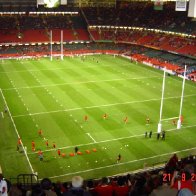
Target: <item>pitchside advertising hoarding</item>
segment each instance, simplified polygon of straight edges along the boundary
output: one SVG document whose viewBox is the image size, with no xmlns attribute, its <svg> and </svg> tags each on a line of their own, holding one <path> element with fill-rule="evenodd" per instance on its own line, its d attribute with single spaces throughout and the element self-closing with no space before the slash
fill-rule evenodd
<svg viewBox="0 0 196 196">
<path fill-rule="evenodd" d="M 60 5 L 67 5 L 67 0 L 37 0 L 37 5 L 43 5 L 48 8 L 58 7 Z"/>
<path fill-rule="evenodd" d="M 44 0 L 44 6 L 48 8 L 58 7 L 60 4 L 60 0 Z"/>
<path fill-rule="evenodd" d="M 186 0 L 176 0 L 176 5 L 175 10 L 178 11 L 186 11 L 186 7 L 187 3 Z"/>
<path fill-rule="evenodd" d="M 163 10 L 163 0 L 154 0 L 154 10 Z"/>
</svg>

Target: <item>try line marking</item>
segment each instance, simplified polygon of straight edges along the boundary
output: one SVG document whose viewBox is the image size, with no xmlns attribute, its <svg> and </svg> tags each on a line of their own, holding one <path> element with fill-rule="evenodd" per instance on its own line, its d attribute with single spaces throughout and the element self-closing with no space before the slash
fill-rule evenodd
<svg viewBox="0 0 196 196">
<path fill-rule="evenodd" d="M 2 90 L 6 91 L 10 90 L 21 89 L 27 89 L 38 88 L 49 87 L 53 87 L 67 85 L 81 84 L 94 83 L 108 82 L 113 81 L 131 80 L 144 79 L 159 78 L 161 77 L 158 76 L 154 76 L 150 77 L 145 77 L 129 78 L 131 77 L 127 78 L 118 78 L 114 79 L 102 80 L 94 80 L 79 82 L 72 82 L 60 83 L 56 84 L 40 85 L 31 86 L 23 87 L 15 87 L 3 89 Z"/>
<path fill-rule="evenodd" d="M 174 119 L 178 119 L 179 117 L 180 116 L 176 117 L 173 117 L 165 119 L 160 120 L 162 121 L 166 121 Z"/>
<path fill-rule="evenodd" d="M 153 98 L 155 99 L 150 99 L 138 101 L 121 102 L 117 103 L 107 104 L 91 106 L 83 107 L 73 108 L 62 110 L 56 110 L 45 112 L 31 113 L 18 115 L 14 115 L 13 118 L 23 117 L 28 116 L 40 115 L 45 114 L 57 113 L 62 112 L 72 111 L 86 109 L 97 108 L 102 107 L 106 107 L 118 105 L 123 105 L 127 104 L 140 103 L 154 101 L 158 101 L 162 98 Z M 164 98 L 164 100 L 178 98 L 182 97 L 180 96 L 176 96 L 174 97 L 170 97 Z M 192 94 L 190 95 L 186 95 L 183 97 L 187 97 L 196 96 L 196 94 Z"/>
<path fill-rule="evenodd" d="M 95 142 L 97 143 L 95 144 L 99 144 L 103 143 L 116 141 L 121 140 L 132 138 L 139 137 L 144 137 L 144 134 L 140 134 L 136 135 L 132 135 L 130 136 L 117 138 L 105 140 Z M 75 146 L 81 147 L 84 146 L 93 145 L 96 143 L 94 142 L 90 142 L 92 143 L 81 144 L 77 144 L 73 146 L 59 147 L 59 149 L 64 149 L 75 148 Z M 196 127 L 196 125 L 191 125 L 193 126 L 184 126 L 180 128 L 182 129 Z M 50 149 L 46 150 L 41 151 L 43 152 L 46 152 L 55 151 L 55 149 Z M 167 132 L 173 131 L 178 129 L 176 128 L 171 129 L 167 130 Z M 37 152 L 36 152 L 27 153 L 30 155 L 35 154 L 37 154 Z M 156 132 L 152 133 L 155 134 L 156 134 Z"/>
<path fill-rule="evenodd" d="M 166 153 L 162 154 L 149 157 L 138 159 L 133 160 L 129 161 L 116 164 L 117 163 L 109 165 L 108 165 L 101 167 L 99 167 L 91 169 L 85 170 L 74 172 L 72 172 L 56 176 L 54 176 L 48 177 L 52 179 L 55 178 L 62 177 L 66 176 L 79 174 L 89 172 L 96 170 L 100 170 L 102 169 L 114 167 L 122 165 L 130 164 L 131 163 L 143 161 L 159 157 L 161 157 L 174 154 L 174 153 L 187 152 L 185 151 L 195 150 L 196 148 L 196 147 L 192 147 L 194 148 L 190 148 L 182 150 Z M 39 180 L 41 180 L 40 178 Z"/>
<path fill-rule="evenodd" d="M 85 133 L 95 142 L 93 143 L 97 143 L 95 139 L 89 134 L 91 133 Z"/>
<path fill-rule="evenodd" d="M 6 106 L 11 119 L 13 125 L 18 138 L 20 138 L 20 136 L 17 129 L 14 121 L 9 108 L 7 104 L 7 102 L 5 98 L 1 89 L 0 90 L 1 94 L 3 99 Z M 25 155 L 28 163 L 32 172 L 33 175 L 35 173 L 31 164 L 29 158 L 25 149 L 24 150 L 24 146 L 22 142 L 21 140 L 21 145 Z M 36 180 L 37 180 L 35 176 L 34 176 Z"/>
</svg>

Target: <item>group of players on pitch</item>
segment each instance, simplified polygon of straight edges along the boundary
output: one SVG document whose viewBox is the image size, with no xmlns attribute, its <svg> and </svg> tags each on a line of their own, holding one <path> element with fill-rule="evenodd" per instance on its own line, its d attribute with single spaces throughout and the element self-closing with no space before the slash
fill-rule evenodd
<svg viewBox="0 0 196 196">
<path fill-rule="evenodd" d="M 39 137 L 43 138 L 45 141 L 45 142 L 47 149 L 49 146 L 49 142 L 48 140 L 44 138 L 42 129 L 39 129 L 38 132 Z M 157 133 L 157 140 L 158 138 L 158 141 L 161 136 L 162 140 L 165 140 L 165 133 L 164 129 L 161 133 Z M 18 138 L 17 145 L 17 151 L 20 151 L 22 147 L 22 143 L 21 138 Z M 40 149 L 38 152 L 38 156 L 41 162 L 43 159 L 43 153 Z M 65 155 L 63 152 L 62 154 L 60 149 L 57 149 L 57 153 L 60 158 L 60 156 L 64 157 Z M 149 134 L 149 138 L 153 137 L 152 136 L 152 131 L 150 131 L 148 135 L 148 132 L 145 132 L 145 137 L 146 139 Z M 35 142 L 33 139 L 31 143 L 32 149 L 32 151 L 35 151 Z M 123 117 L 123 121 L 126 125 L 128 122 L 128 118 L 127 115 L 124 119 Z M 120 153 L 117 157 L 117 162 L 118 164 L 121 159 L 121 155 Z M 146 124 L 150 124 L 150 119 L 147 115 L 146 120 Z M 108 117 L 107 113 L 103 114 L 103 118 L 105 121 Z M 84 121 L 87 122 L 89 118 L 86 114 L 84 117 Z M 55 149 L 56 149 L 56 145 L 54 141 L 52 144 L 52 148 Z M 76 155 L 78 152 L 78 147 L 76 147 L 74 149 Z M 176 125 L 176 121 L 175 119 L 172 121 L 173 125 Z M 181 122 L 183 121 L 183 117 L 180 118 Z"/>
</svg>

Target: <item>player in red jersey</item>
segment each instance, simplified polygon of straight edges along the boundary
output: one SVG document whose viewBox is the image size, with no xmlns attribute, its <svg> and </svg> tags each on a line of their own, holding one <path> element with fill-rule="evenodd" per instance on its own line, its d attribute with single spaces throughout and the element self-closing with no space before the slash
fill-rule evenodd
<svg viewBox="0 0 196 196">
<path fill-rule="evenodd" d="M 43 132 L 40 128 L 38 131 L 38 134 L 41 138 L 43 136 Z"/>
<path fill-rule="evenodd" d="M 84 121 L 87 122 L 88 120 L 88 116 L 86 114 L 84 117 Z"/>
<path fill-rule="evenodd" d="M 38 156 L 39 155 L 43 154 L 41 150 L 39 150 L 38 152 Z"/>
<path fill-rule="evenodd" d="M 56 145 L 54 141 L 53 144 L 53 148 L 56 148 Z"/>
<path fill-rule="evenodd" d="M 21 138 L 18 138 L 18 143 L 17 141 L 18 145 L 20 145 L 22 144 Z"/>
<path fill-rule="evenodd" d="M 32 151 L 35 151 L 35 143 L 36 142 L 32 141 Z"/>
<path fill-rule="evenodd" d="M 19 151 L 22 144 L 22 142 L 20 138 L 18 138 L 17 145 L 17 151 Z"/>
<path fill-rule="evenodd" d="M 60 149 L 57 150 L 57 151 L 57 152 L 60 157 L 61 153 Z"/>
<path fill-rule="evenodd" d="M 124 120 L 125 125 L 128 121 L 128 117 L 125 117 Z"/>
<path fill-rule="evenodd" d="M 184 119 L 184 118 L 181 114 L 180 119 L 181 123 L 183 123 Z"/>
<path fill-rule="evenodd" d="M 174 118 L 172 122 L 174 126 L 175 124 L 176 126 L 176 120 Z"/>
<path fill-rule="evenodd" d="M 103 118 L 104 120 L 108 117 L 106 113 L 103 115 Z"/>
<path fill-rule="evenodd" d="M 48 148 L 49 145 L 48 140 L 46 140 L 46 145 Z"/>
<path fill-rule="evenodd" d="M 40 149 L 38 152 L 38 156 L 40 161 L 43 161 L 43 153 Z"/>
</svg>

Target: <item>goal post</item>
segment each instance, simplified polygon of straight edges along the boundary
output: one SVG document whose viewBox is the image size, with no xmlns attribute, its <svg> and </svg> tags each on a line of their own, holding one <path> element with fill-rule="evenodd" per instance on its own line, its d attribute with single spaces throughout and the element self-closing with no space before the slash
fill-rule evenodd
<svg viewBox="0 0 196 196">
<path fill-rule="evenodd" d="M 157 133 L 161 133 L 162 129 L 163 122 L 167 122 L 171 120 L 173 125 L 177 125 L 177 129 L 180 129 L 181 128 L 182 120 L 182 110 L 183 106 L 184 92 L 185 85 L 186 75 L 187 66 L 185 64 L 185 67 L 183 77 L 182 88 L 181 99 L 180 104 L 179 115 L 178 117 L 174 117 L 166 119 L 162 119 L 162 114 L 164 98 L 165 88 L 165 82 L 166 72 L 166 68 L 164 68 L 164 72 L 162 86 L 162 93 L 161 100 L 160 111 L 160 115 L 157 131 Z"/>
<path fill-rule="evenodd" d="M 52 45 L 52 29 L 50 32 L 50 58 L 51 62 L 53 59 L 53 55 L 52 52 L 53 54 L 52 48 L 53 50 Z"/>
<path fill-rule="evenodd" d="M 160 117 L 158 125 L 157 133 L 161 133 L 162 129 L 162 122 L 161 124 L 162 118 L 162 114 L 163 104 L 164 98 L 165 84 L 166 69 L 165 67 L 164 70 L 163 78 L 162 89 L 162 95 L 161 99 L 160 112 Z"/>
<path fill-rule="evenodd" d="M 61 59 L 62 61 L 64 57 L 63 50 L 63 30 L 61 30 Z"/>
<path fill-rule="evenodd" d="M 181 123 L 182 110 L 183 102 L 184 94 L 184 90 L 185 84 L 186 74 L 187 66 L 185 65 L 184 73 L 183 78 L 182 87 L 181 100 L 180 105 L 179 118 L 177 124 L 177 129 L 180 129 L 181 127 L 181 125 L 182 121 Z"/>
</svg>

